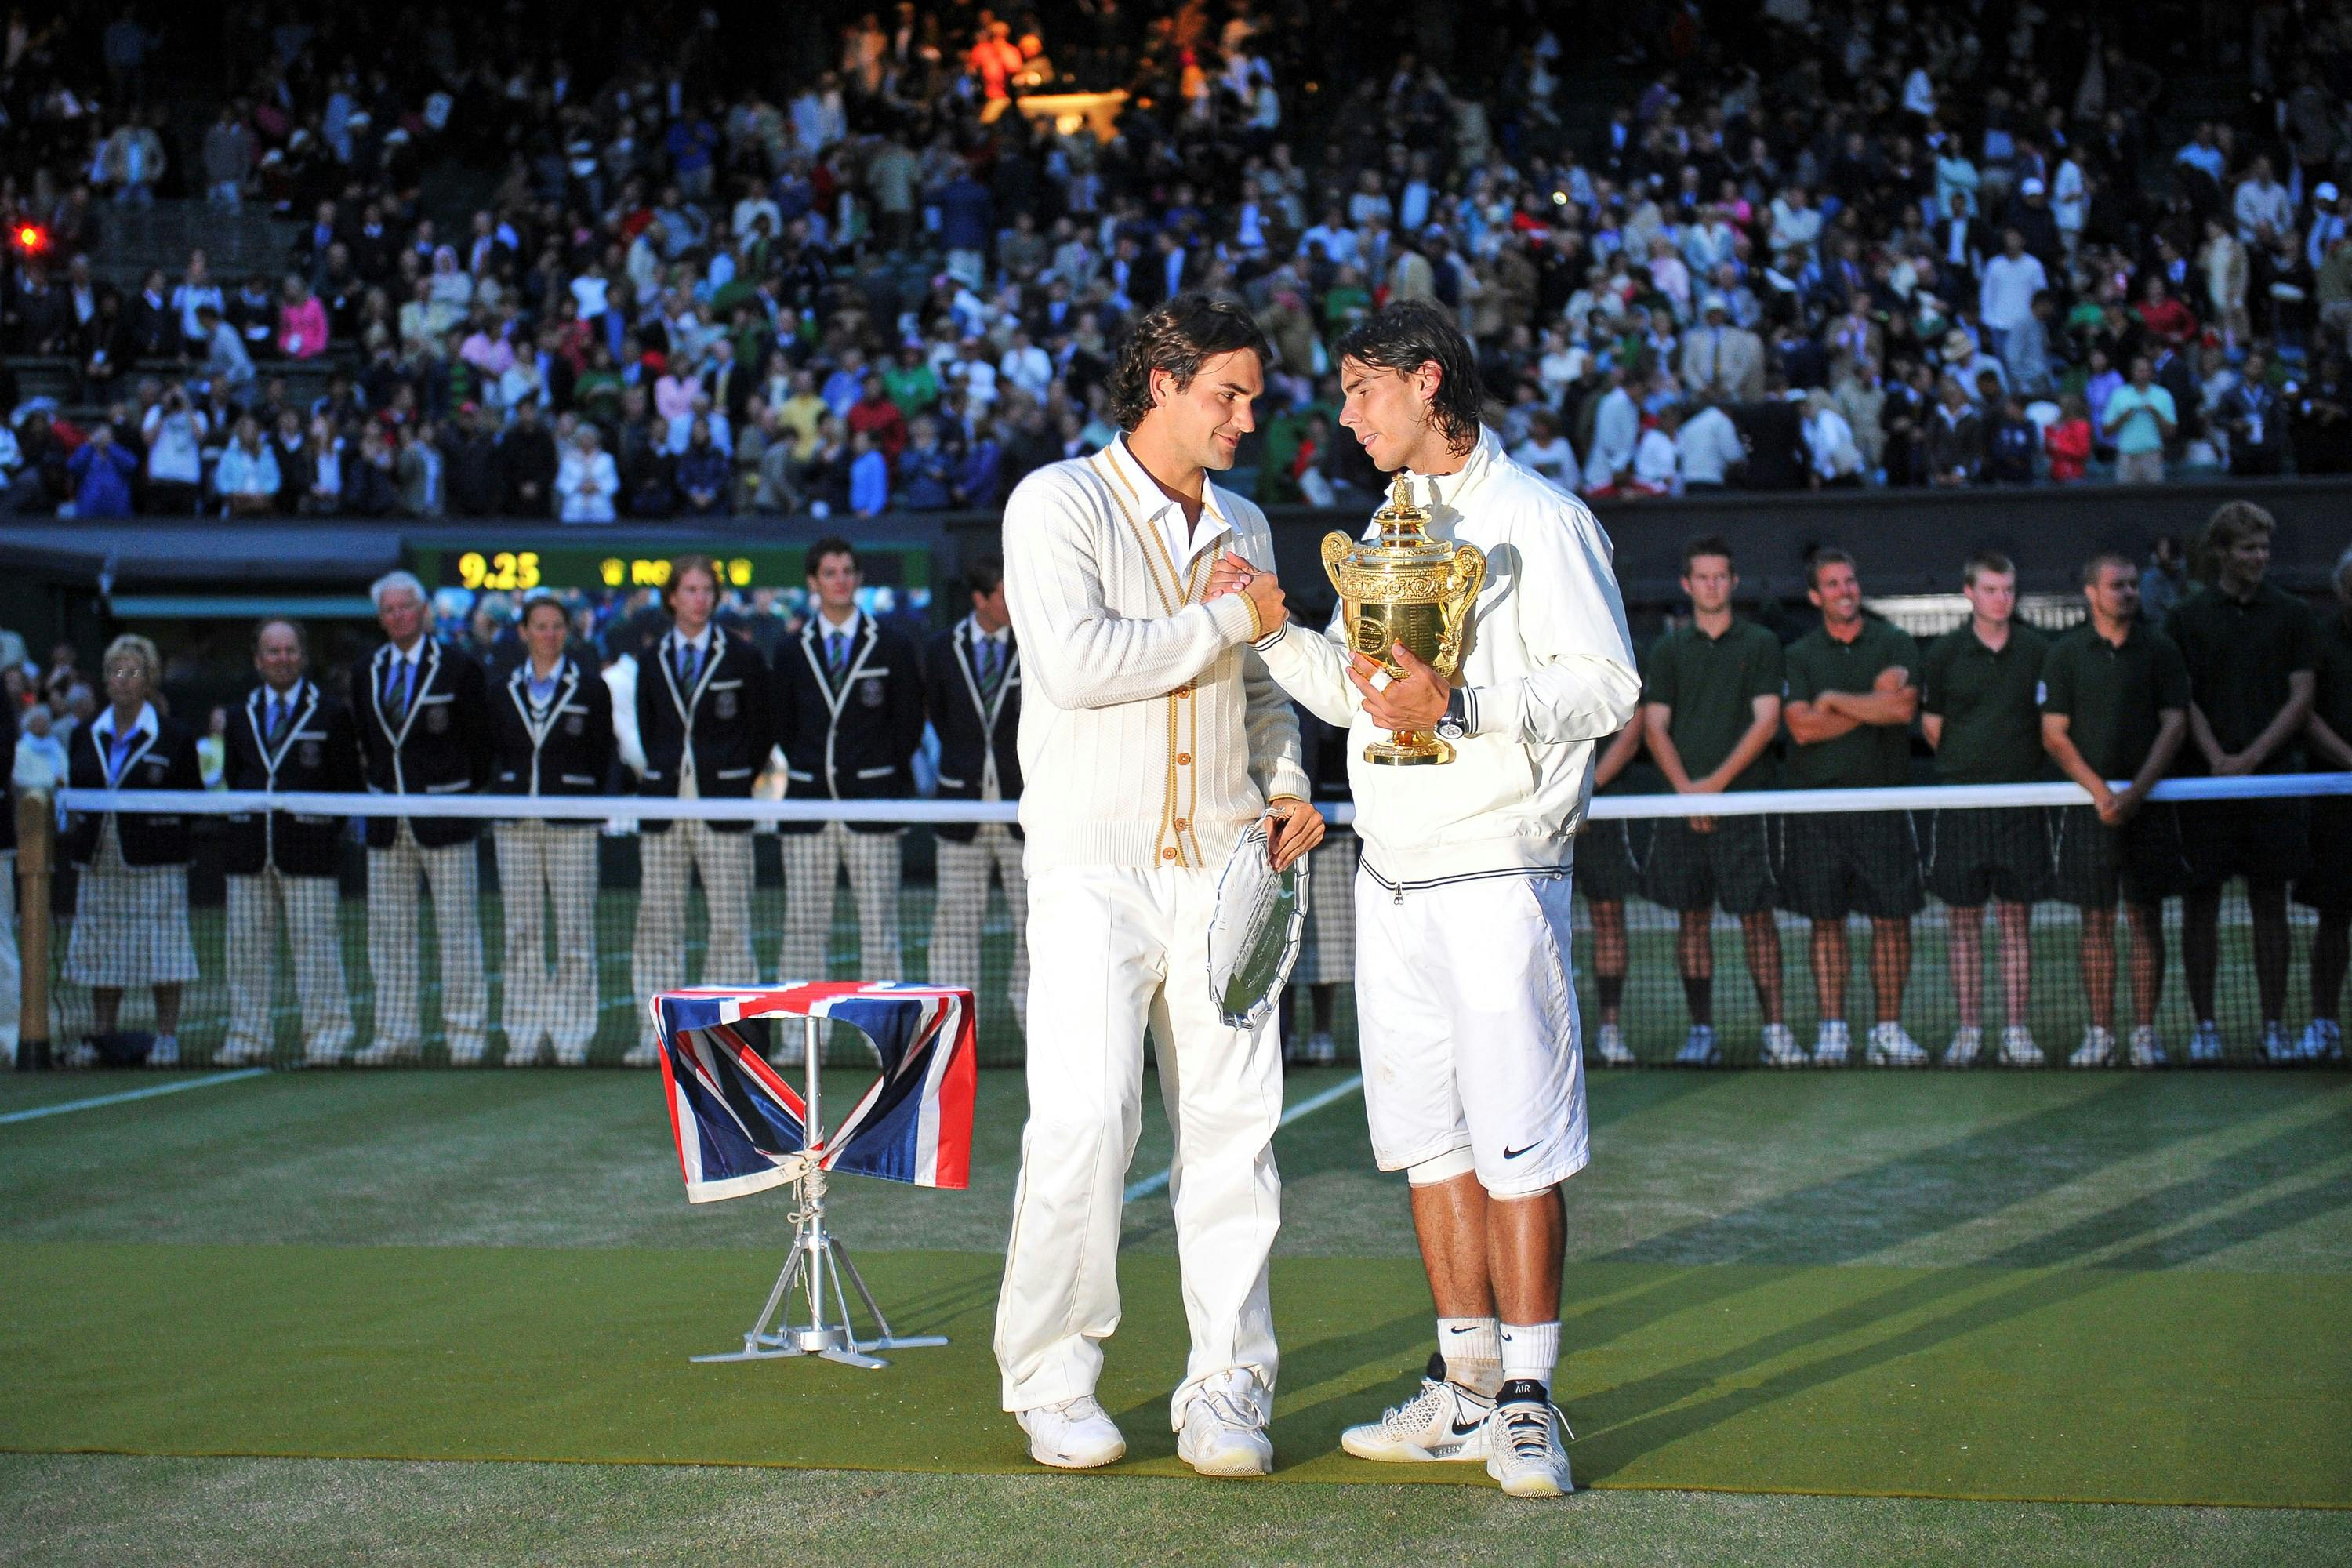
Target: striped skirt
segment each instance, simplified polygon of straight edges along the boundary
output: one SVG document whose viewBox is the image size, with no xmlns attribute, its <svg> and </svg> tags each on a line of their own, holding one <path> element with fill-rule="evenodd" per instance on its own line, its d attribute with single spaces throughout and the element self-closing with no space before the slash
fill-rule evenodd
<svg viewBox="0 0 2352 1568">
<path fill-rule="evenodd" d="M 102 820 L 93 860 L 79 875 L 75 915 L 64 967 L 64 978 L 69 983 L 109 989 L 189 982 L 199 978 L 189 927 L 186 865 L 179 864 L 133 868 L 123 861 L 114 816 Z"/>
</svg>

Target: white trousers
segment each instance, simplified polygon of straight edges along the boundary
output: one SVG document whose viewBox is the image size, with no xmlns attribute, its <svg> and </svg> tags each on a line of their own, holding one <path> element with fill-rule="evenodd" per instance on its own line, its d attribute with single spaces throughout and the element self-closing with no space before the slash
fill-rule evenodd
<svg viewBox="0 0 2352 1568">
<path fill-rule="evenodd" d="M 1356 880 L 1358 1016 L 1367 1113 L 1375 1159 L 1382 1170 L 1401 1170 L 1467 1148 L 1481 1184 L 1495 1196 L 1531 1196 L 1574 1174 L 1589 1161 L 1589 1140 L 1570 953 L 1571 882 L 1567 873 L 1467 879 L 1395 893 L 1365 868 Z"/>
<path fill-rule="evenodd" d="M 1120 1310 L 1117 1269 L 1124 1186 L 1139 1132 L 1145 1035 L 1150 1028 L 1175 1145 L 1170 1183 L 1191 1344 L 1186 1377 L 1171 1404 L 1176 1426 L 1194 1393 L 1208 1379 L 1241 1368 L 1271 1394 L 1278 1364 L 1266 1280 L 1268 1254 L 1279 1226 L 1280 1184 L 1271 1146 L 1283 1106 L 1278 1043 L 1272 1031 L 1226 1028 L 1208 992 L 1207 946 L 1217 871 L 1083 867 L 1049 869 L 1030 883 L 1030 945 L 1037 959 L 1031 981 L 1026 1076 L 1029 1110 L 995 1333 L 1004 1409 L 1024 1410 L 1093 1393 Z"/>
<path fill-rule="evenodd" d="M 1028 900 L 1023 865 L 1023 844 L 1004 824 L 980 824 L 971 843 L 938 838 L 936 891 L 929 946 L 929 976 L 932 984 L 965 987 L 978 994 L 982 978 L 982 935 L 992 869 L 1002 883 L 1013 931 L 1014 946 L 1007 996 L 1025 1032 L 1030 963 L 1026 932 Z"/>
<path fill-rule="evenodd" d="M 665 832 L 640 834 L 641 883 L 632 963 L 634 994 L 643 1000 L 685 984 L 686 910 L 689 872 L 700 874 L 709 924 L 700 984 L 756 985 L 761 980 L 750 946 L 750 908 L 753 872 L 751 836 L 745 832 L 718 833 L 704 820 L 674 820 Z M 650 1016 L 640 1024 L 641 1041 L 652 1042 Z"/>
<path fill-rule="evenodd" d="M 597 833 L 593 825 L 559 824 L 540 818 L 499 824 L 494 829 L 504 927 L 504 976 L 501 1018 L 509 1061 L 535 1058 L 545 1043 L 565 1063 L 584 1061 L 598 1024 L 599 1004 L 594 914 L 597 887 Z M 546 947 L 551 903 L 556 958 L 551 966 Z"/>
<path fill-rule="evenodd" d="M 902 977 L 898 910 L 902 862 L 900 833 L 856 832 L 839 821 L 828 821 L 815 833 L 781 833 L 785 900 L 779 974 L 780 981 L 821 981 L 828 978 L 828 949 L 837 881 L 845 867 L 857 912 L 861 951 L 855 979 L 894 982 Z"/>
<path fill-rule="evenodd" d="M 5 1058 L 12 1065 L 16 1058 L 20 1039 L 21 1012 L 21 964 L 16 931 L 16 910 L 19 895 L 14 878 L 16 850 L 0 851 L 0 1047 L 5 1047 Z"/>
<path fill-rule="evenodd" d="M 290 951 L 306 1058 L 316 1063 L 341 1059 L 355 1037 L 341 952 L 339 882 L 331 876 L 290 876 L 271 866 L 256 874 L 226 878 L 226 973 L 231 1009 L 225 1052 L 267 1058 L 275 1050 L 274 1008 L 281 924 Z"/>
<path fill-rule="evenodd" d="M 375 993 L 374 1044 L 404 1051 L 420 1045 L 418 887 L 420 877 L 430 888 L 439 952 L 445 1039 L 452 1060 L 479 1061 L 488 1048 L 488 1005 L 478 906 L 477 845 L 470 841 L 432 848 L 418 846 L 407 819 L 400 820 L 393 847 L 368 849 L 368 949 Z"/>
</svg>

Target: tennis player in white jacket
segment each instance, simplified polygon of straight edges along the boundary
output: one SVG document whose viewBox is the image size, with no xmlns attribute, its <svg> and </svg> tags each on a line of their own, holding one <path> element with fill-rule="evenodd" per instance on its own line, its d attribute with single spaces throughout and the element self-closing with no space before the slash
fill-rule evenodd
<svg viewBox="0 0 2352 1568">
<path fill-rule="evenodd" d="M 1313 849 L 1324 827 L 1308 797 L 1296 716 L 1249 644 L 1282 625 L 1283 597 L 1271 570 L 1212 604 L 1202 598 L 1221 558 L 1272 567 L 1271 536 L 1256 507 L 1210 484 L 1248 431 L 1268 349 L 1255 321 L 1238 308 L 1190 294 L 1141 317 L 1110 383 L 1123 435 L 1091 458 L 1053 464 L 1024 479 L 1004 510 L 1004 590 L 1024 663 L 1021 821 L 1029 888 L 1028 1117 L 995 1337 L 1005 1409 L 1016 1414 L 1039 1463 L 1084 1469 L 1118 1458 L 1125 1439 L 1094 1396 L 1107 1340 L 1121 1316 L 1116 1272 L 1124 1183 L 1139 1131 L 1144 1041 L 1149 1027 L 1176 1145 L 1170 1181 L 1192 1352 L 1171 1409 L 1180 1456 L 1208 1476 L 1263 1475 L 1273 1463 L 1265 1426 L 1277 1370 L 1266 1264 L 1279 1221 L 1279 1184 L 1271 1146 L 1282 1107 L 1276 1032 L 1226 1027 L 1209 989 L 1207 950 L 1219 873 L 1245 830 L 1264 817 L 1277 868 Z"/>
<path fill-rule="evenodd" d="M 1557 1496 L 1570 1487 L 1550 1385 L 1557 1362 L 1564 1216 L 1559 1184 L 1588 1163 L 1588 1132 L 1570 949 L 1571 847 L 1591 795 L 1595 743 L 1620 731 L 1635 712 L 1641 688 L 1607 539 L 1587 507 L 1511 458 L 1476 420 L 1482 399 L 1473 351 L 1445 312 L 1417 301 L 1391 307 L 1343 337 L 1338 353 L 1346 400 L 1341 417 L 1382 471 L 1402 470 L 1436 540 L 1470 542 L 1486 553 L 1486 577 L 1470 620 L 1459 685 L 1451 687 L 1401 647 L 1391 656 L 1407 673 L 1393 681 L 1351 647 L 1339 616 L 1322 637 L 1286 623 L 1255 644 L 1276 680 L 1320 718 L 1350 730 L 1350 776 L 1363 854 L 1356 885 L 1358 1016 L 1371 1142 L 1381 1168 L 1407 1173 L 1417 1234 L 1438 1314 L 1440 1353 L 1416 1398 L 1344 1436 L 1349 1451 L 1378 1460 L 1480 1459 L 1514 1495 Z M 1451 764 L 1400 767 L 1365 763 L 1361 748 L 1391 730 L 1433 730 L 1455 748 Z M 1262 571 L 1231 559 L 1216 573 L 1212 592 L 1258 586 Z"/>
</svg>

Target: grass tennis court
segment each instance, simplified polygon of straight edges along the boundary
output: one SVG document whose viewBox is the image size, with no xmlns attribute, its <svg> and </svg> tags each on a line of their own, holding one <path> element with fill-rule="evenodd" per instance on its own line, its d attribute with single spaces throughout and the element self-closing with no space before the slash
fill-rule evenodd
<svg viewBox="0 0 2352 1568">
<path fill-rule="evenodd" d="M 1596 1164 L 1573 1183 L 1560 1394 L 1575 1429 L 1579 1499 L 1549 1508 L 1499 1498 L 1476 1467 L 1375 1468 L 1336 1453 L 1336 1432 L 1409 1388 L 1429 1332 L 1400 1185 L 1371 1172 L 1358 1100 L 1344 1098 L 1281 1134 L 1287 1202 L 1274 1289 L 1285 1350 L 1272 1484 L 1180 1479 L 1164 1405 L 1183 1353 L 1166 1196 L 1129 1208 L 1127 1314 L 1103 1390 L 1132 1447 L 1112 1477 L 1035 1476 L 996 1404 L 987 1333 L 1024 1098 L 1017 1074 L 982 1074 L 972 1192 L 940 1194 L 851 1180 L 837 1188 L 839 1226 L 901 1327 L 954 1337 L 878 1374 L 797 1362 L 697 1367 L 685 1357 L 736 1344 L 779 1260 L 783 1194 L 688 1207 L 651 1074 L 427 1072 L 269 1076 L 0 1126 L 0 1347 L 12 1378 L 0 1415 L 0 1561 L 52 1563 L 705 1561 L 774 1555 L 815 1526 L 825 1559 L 1104 1562 L 1114 1540 L 1169 1561 L 1605 1560 L 1613 1562 L 2352 1561 L 2352 1079 L 2343 1074 L 1603 1075 L 1594 1084 Z M 155 1074 L 0 1079 L 0 1113 L 153 1084 Z M 1138 1175 L 1164 1166 L 1168 1136 L 1150 1099 Z M 1324 1070 L 1293 1074 L 1294 1102 L 1340 1081 Z"/>
</svg>

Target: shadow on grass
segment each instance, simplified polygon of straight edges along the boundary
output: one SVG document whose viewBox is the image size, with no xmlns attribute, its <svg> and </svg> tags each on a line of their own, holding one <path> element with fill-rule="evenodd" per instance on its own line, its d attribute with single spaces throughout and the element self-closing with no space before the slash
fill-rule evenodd
<svg viewBox="0 0 2352 1568">
<path fill-rule="evenodd" d="M 2352 1204 L 2352 1176 L 2340 1176 L 2311 1190 L 2280 1194 L 2235 1213 L 2213 1214 L 2296 1171 L 2338 1156 L 2352 1143 L 2352 1113 L 2293 1130 L 2223 1159 L 2195 1178 L 2131 1198 L 2052 1237 L 2031 1238 L 1970 1268 L 1938 1271 L 1769 1332 L 1748 1342 L 1580 1399 L 1575 1412 L 1591 1435 L 1576 1451 L 1580 1472 L 1598 1480 L 1616 1474 L 1643 1456 L 1784 1399 L 2105 1288 L 2116 1272 L 2176 1268 Z M 2087 1266 L 2042 1273 L 1879 1339 L 1788 1368 L 1766 1380 L 1685 1405 L 1693 1393 L 1773 1361 L 1982 1289 L 1988 1269 L 2047 1269 L 2104 1252 Z M 1713 1303 L 1729 1292 L 1713 1269 L 1675 1277 L 1614 1309 L 1623 1316 L 1643 1310 L 1646 1322 Z M 2189 1229 L 2148 1239 L 2120 1253 L 2111 1249 L 2201 1215 L 2210 1216 Z M 1765 1281 L 1742 1269 L 1736 1289 L 1745 1290 Z"/>
</svg>

